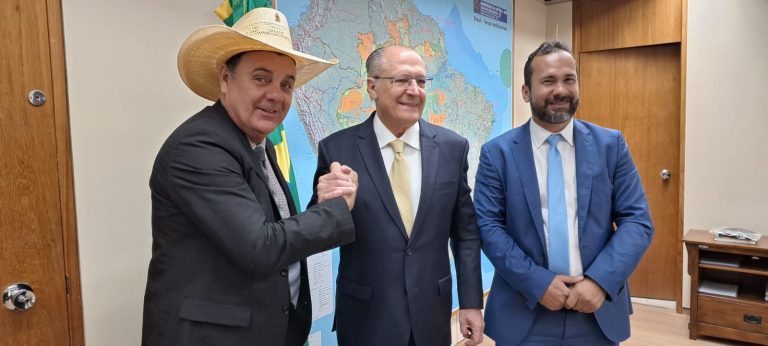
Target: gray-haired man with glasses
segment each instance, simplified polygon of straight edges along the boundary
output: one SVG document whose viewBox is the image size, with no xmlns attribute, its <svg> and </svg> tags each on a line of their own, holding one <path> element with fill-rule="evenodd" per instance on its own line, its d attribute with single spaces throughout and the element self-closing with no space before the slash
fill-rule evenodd
<svg viewBox="0 0 768 346">
<path fill-rule="evenodd" d="M 476 345 L 482 341 L 484 325 L 482 314 L 482 290 L 480 264 L 480 238 L 466 176 L 468 141 L 454 132 L 421 120 L 430 81 L 424 61 L 413 49 L 401 46 L 387 46 L 371 52 L 366 62 L 368 93 L 377 108 L 365 122 L 330 135 L 319 143 L 316 179 L 329 171 L 330 162 L 343 162 L 358 173 L 359 188 L 352 214 L 356 232 L 356 242 L 342 247 L 337 285 L 335 326 L 339 345 L 449 345 L 451 332 L 452 280 L 448 250 L 450 240 L 457 272 L 460 329 L 463 335 L 471 340 L 466 345 Z"/>
</svg>

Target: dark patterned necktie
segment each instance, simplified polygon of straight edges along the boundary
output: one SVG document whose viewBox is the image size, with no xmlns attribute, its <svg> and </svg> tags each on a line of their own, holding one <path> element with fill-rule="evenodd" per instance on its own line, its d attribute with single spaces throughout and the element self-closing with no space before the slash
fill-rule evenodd
<svg viewBox="0 0 768 346">
<path fill-rule="evenodd" d="M 278 209 L 281 219 L 285 219 L 291 216 L 286 196 L 268 159 L 265 154 L 264 148 L 257 145 L 254 149 L 254 153 L 267 179 L 270 193 Z M 300 285 L 300 263 L 296 262 L 289 266 L 288 276 L 290 287 L 290 295 L 292 303 L 295 307 L 297 303 Z"/>
</svg>

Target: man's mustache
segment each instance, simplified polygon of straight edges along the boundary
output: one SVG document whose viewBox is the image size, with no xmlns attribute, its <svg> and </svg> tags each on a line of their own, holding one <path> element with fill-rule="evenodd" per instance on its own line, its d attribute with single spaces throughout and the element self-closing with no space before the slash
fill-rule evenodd
<svg viewBox="0 0 768 346">
<path fill-rule="evenodd" d="M 570 96 L 563 96 L 559 97 L 556 97 L 548 98 L 546 102 L 547 102 L 547 104 L 561 103 L 566 102 L 570 103 L 572 102 L 574 98 Z"/>
</svg>

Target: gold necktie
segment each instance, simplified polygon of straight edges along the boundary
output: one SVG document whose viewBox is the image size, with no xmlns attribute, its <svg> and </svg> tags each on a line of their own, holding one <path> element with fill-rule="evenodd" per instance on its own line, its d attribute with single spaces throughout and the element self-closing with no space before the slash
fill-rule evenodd
<svg viewBox="0 0 768 346">
<path fill-rule="evenodd" d="M 411 198 L 411 189 L 408 165 L 404 155 L 404 147 L 405 143 L 400 139 L 396 139 L 389 144 L 395 153 L 395 157 L 392 164 L 390 176 L 390 181 L 392 186 L 393 192 L 398 208 L 401 217 L 407 234 L 410 237 L 413 225 L 413 217 L 414 217 Z"/>
</svg>

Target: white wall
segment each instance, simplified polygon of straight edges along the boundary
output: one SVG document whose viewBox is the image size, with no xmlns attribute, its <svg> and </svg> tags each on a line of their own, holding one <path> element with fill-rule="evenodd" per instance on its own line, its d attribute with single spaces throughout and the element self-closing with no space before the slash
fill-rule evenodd
<svg viewBox="0 0 768 346">
<path fill-rule="evenodd" d="M 573 48 L 572 41 L 572 2 L 571 1 L 546 6 L 546 41 L 561 41 Z"/>
<path fill-rule="evenodd" d="M 521 89 L 524 83 L 523 68 L 529 54 L 535 50 L 546 39 L 547 6 L 536 0 L 516 0 L 514 3 L 513 58 L 513 82 L 512 86 L 513 100 L 513 127 L 519 126 L 526 122 L 531 116 L 529 104 L 523 101 Z"/>
<path fill-rule="evenodd" d="M 768 234 L 768 178 L 768 151 L 765 146 L 768 133 L 768 107 L 764 104 L 768 93 L 768 46 L 765 39 L 768 34 L 768 22 L 764 19 L 768 11 L 768 0 L 689 0 L 686 119 L 685 142 L 685 183 L 684 230 L 695 228 L 702 229 L 726 225 L 741 226 Z M 684 271 L 684 305 L 688 307 L 690 278 Z"/>
<path fill-rule="evenodd" d="M 140 345 L 142 303 L 151 248 L 150 201 L 148 182 L 153 160 L 163 140 L 184 119 L 208 103 L 188 91 L 179 78 L 176 67 L 176 53 L 182 41 L 196 27 L 219 22 L 211 10 L 221 1 L 203 0 L 157 0 L 105 1 L 65 0 L 63 7 L 72 143 L 86 343 L 90 345 Z"/>
<path fill-rule="evenodd" d="M 764 19 L 768 11 L 768 0 L 689 0 L 689 7 L 686 150 L 685 228 L 706 228 L 723 225 L 738 225 L 768 233 L 768 178 L 768 151 L 765 144 L 768 133 L 768 108 L 765 103 L 768 92 L 768 45 L 765 40 L 768 30 L 768 22 Z"/>
<path fill-rule="evenodd" d="M 558 40 L 572 46 L 572 2 L 567 2 L 551 5 L 545 5 L 537 0 L 515 0 L 514 5 L 514 37 L 513 84 L 512 88 L 513 96 L 513 126 L 518 127 L 527 121 L 531 117 L 530 104 L 523 102 L 521 89 L 524 82 L 523 68 L 528 56 L 532 52 L 543 42 Z"/>
</svg>

